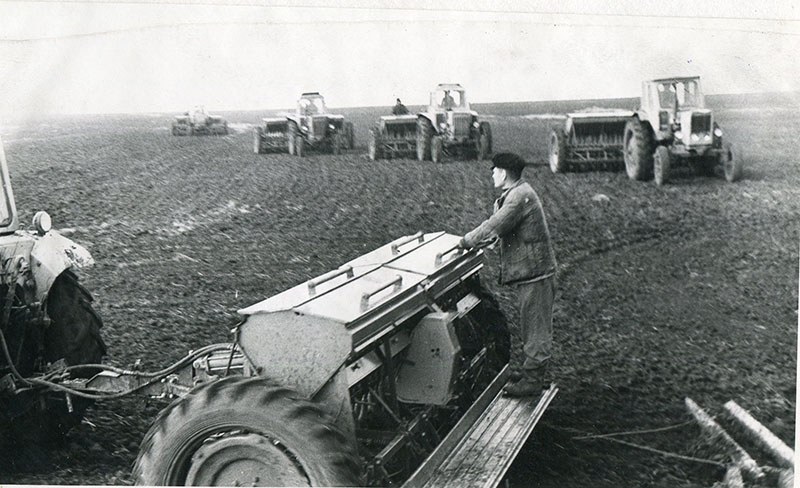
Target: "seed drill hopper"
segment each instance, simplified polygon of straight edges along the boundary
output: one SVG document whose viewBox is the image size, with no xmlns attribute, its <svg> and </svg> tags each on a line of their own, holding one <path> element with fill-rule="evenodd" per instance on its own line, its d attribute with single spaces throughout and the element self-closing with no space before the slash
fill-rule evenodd
<svg viewBox="0 0 800 488">
<path fill-rule="evenodd" d="M 180 397 L 161 412 L 142 443 L 134 469 L 135 482 L 148 485 L 369 486 L 496 486 L 558 390 L 553 385 L 539 396 L 519 400 L 501 396 L 500 390 L 508 375 L 509 333 L 497 302 L 480 283 L 479 273 L 483 266 L 482 251 L 458 249 L 459 236 L 439 232 L 406 236 L 354 259 L 340 267 L 239 311 L 243 319 L 235 329 L 233 343 L 204 346 L 172 365 L 154 373 L 107 367 L 89 380 L 71 376 L 80 367 L 68 367 L 45 378 L 67 397 L 114 398 L 135 392 Z"/>
<path fill-rule="evenodd" d="M 624 167 L 623 138 L 625 125 L 633 115 L 633 111 L 611 110 L 594 110 L 583 112 L 569 113 L 563 126 L 554 127 L 549 136 L 549 163 L 551 171 L 555 173 L 570 171 L 609 170 L 620 170 Z"/>
</svg>

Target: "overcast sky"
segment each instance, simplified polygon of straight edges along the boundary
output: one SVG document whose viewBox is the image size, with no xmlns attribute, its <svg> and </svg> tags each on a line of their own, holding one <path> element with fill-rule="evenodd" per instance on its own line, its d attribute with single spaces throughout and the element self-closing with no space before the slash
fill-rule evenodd
<svg viewBox="0 0 800 488">
<path fill-rule="evenodd" d="M 200 103 L 213 111 L 229 109 L 275 109 L 291 107 L 301 91 L 322 91 L 332 107 L 388 105 L 398 96 L 408 104 L 426 104 L 428 91 L 438 82 L 459 82 L 467 88 L 471 102 L 524 101 L 638 96 L 642 79 L 665 76 L 701 74 L 707 94 L 800 90 L 800 13 L 793 2 L 653 1 L 592 2 L 588 7 L 572 0 L 526 2 L 458 0 L 436 2 L 417 0 L 344 0 L 337 3 L 307 0 L 300 7 L 274 1 L 90 2 L 0 2 L 0 118 L 45 113 L 109 113 L 182 111 Z"/>
</svg>

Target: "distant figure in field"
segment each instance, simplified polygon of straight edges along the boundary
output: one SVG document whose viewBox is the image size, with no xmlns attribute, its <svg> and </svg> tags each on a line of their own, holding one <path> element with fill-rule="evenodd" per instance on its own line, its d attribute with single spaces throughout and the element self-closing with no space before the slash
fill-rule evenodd
<svg viewBox="0 0 800 488">
<path fill-rule="evenodd" d="M 392 110 L 392 114 L 395 115 L 405 115 L 409 114 L 409 112 L 405 105 L 403 104 L 399 98 L 397 98 L 396 103 Z"/>
</svg>

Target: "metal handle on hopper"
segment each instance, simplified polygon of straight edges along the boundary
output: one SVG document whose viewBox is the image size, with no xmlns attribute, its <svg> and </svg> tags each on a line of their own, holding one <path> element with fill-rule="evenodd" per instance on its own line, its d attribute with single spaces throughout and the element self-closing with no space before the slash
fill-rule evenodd
<svg viewBox="0 0 800 488">
<path fill-rule="evenodd" d="M 457 244 L 452 247 L 442 252 L 436 254 L 435 261 L 435 268 L 440 266 L 445 262 L 444 257 L 454 251 L 458 251 L 451 259 L 464 253 L 464 249 Z"/>
<path fill-rule="evenodd" d="M 309 295 L 314 296 L 316 293 L 316 287 L 325 282 L 326 282 L 343 274 L 347 274 L 347 278 L 353 278 L 354 274 L 352 266 L 345 266 L 335 270 L 333 270 L 318 277 L 308 281 L 308 287 Z"/>
<path fill-rule="evenodd" d="M 363 293 L 361 299 L 361 311 L 366 311 L 370 306 L 369 302 L 371 297 L 384 290 L 389 287 L 394 286 L 392 293 L 398 292 L 402 287 L 402 276 L 397 274 L 394 279 L 372 290 Z"/>
<path fill-rule="evenodd" d="M 424 242 L 424 235 L 421 231 L 419 232 L 391 245 L 391 251 L 393 256 L 399 254 L 399 248 L 404 245 L 416 240 L 421 243 Z"/>
</svg>

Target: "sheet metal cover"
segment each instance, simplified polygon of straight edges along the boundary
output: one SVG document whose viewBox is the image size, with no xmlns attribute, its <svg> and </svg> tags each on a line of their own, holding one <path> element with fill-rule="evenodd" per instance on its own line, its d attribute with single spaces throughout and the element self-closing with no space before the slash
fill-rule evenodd
<svg viewBox="0 0 800 488">
<path fill-rule="evenodd" d="M 342 266 L 351 266 L 355 277 L 363 275 L 398 257 L 413 251 L 444 234 L 443 232 L 425 234 L 423 242 L 416 240 L 403 245 L 398 248 L 398 254 L 393 253 L 392 248 L 395 243 L 401 242 L 412 236 L 405 236 L 397 239 L 361 256 L 349 261 Z M 308 280 L 269 298 L 238 311 L 242 315 L 250 315 L 260 312 L 273 312 L 292 309 L 299 306 L 313 298 L 308 289 Z M 348 280 L 345 274 L 317 286 L 315 296 L 321 295 L 341 285 Z"/>
<path fill-rule="evenodd" d="M 452 259 L 458 255 L 457 251 L 447 253 L 442 258 L 442 264 L 436 265 L 437 254 L 444 253 L 457 245 L 461 237 L 449 234 L 442 234 L 436 236 L 426 237 L 426 244 L 418 247 L 404 254 L 393 261 L 387 264 L 387 267 L 400 270 L 422 274 L 429 276 L 434 274 L 446 266 Z"/>
<path fill-rule="evenodd" d="M 419 285 L 428 276 L 384 267 L 376 269 L 357 278 L 325 294 L 315 298 L 294 309 L 299 312 L 319 317 L 327 318 L 346 324 L 351 322 L 370 311 L 380 307 L 386 301 Z M 395 287 L 390 287 L 376 294 L 369 299 L 369 309 L 362 310 L 362 295 L 394 280 L 399 275 L 402 279 L 399 290 L 395 291 Z"/>
</svg>

